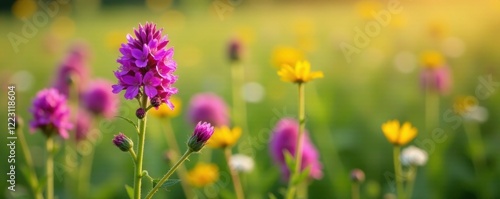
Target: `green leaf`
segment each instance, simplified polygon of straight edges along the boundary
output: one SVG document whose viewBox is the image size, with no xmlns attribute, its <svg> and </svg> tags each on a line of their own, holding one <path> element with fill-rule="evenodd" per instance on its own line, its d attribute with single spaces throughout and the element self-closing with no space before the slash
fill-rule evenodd
<svg viewBox="0 0 500 199">
<path fill-rule="evenodd" d="M 168 180 L 164 182 L 161 186 L 162 189 L 168 190 L 168 187 L 172 186 L 180 182 L 182 180 L 178 179 L 168 179 Z M 153 183 L 153 187 L 157 187 L 155 186 L 160 182 L 158 181 L 160 180 L 156 179 L 151 183 Z"/>
<path fill-rule="evenodd" d="M 299 184 L 305 180 L 309 175 L 311 168 L 310 170 L 310 166 L 308 166 L 308 167 L 297 175 L 294 175 L 292 178 L 292 184 L 295 185 Z"/>
<path fill-rule="evenodd" d="M 291 172 L 292 174 L 295 169 L 295 159 L 291 154 L 289 151 L 285 150 L 283 151 L 284 155 L 286 164 L 288 168 Z"/>
<path fill-rule="evenodd" d="M 135 127 L 133 128 L 135 128 L 137 132 L 139 132 L 138 127 L 133 121 L 125 117 L 121 116 L 116 116 L 114 117 L 120 118 L 126 121 L 133 126 Z"/>
<path fill-rule="evenodd" d="M 128 185 L 125 185 L 125 188 L 130 199 L 133 199 L 134 195 L 134 189 Z"/>
</svg>

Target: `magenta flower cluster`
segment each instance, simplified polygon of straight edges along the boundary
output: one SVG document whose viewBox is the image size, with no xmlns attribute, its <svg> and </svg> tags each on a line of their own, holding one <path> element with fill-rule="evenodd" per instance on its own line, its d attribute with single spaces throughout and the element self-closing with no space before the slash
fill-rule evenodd
<svg viewBox="0 0 500 199">
<path fill-rule="evenodd" d="M 108 89 L 113 85 L 106 80 L 94 80 L 89 86 L 89 87 L 84 90 L 81 96 L 82 103 L 83 107 L 95 115 L 101 115 L 107 118 L 110 118 L 114 116 L 117 110 L 119 101 L 116 96 Z"/>
<path fill-rule="evenodd" d="M 288 180 L 290 172 L 285 161 L 284 151 L 288 151 L 294 158 L 295 156 L 296 146 L 298 138 L 298 131 L 299 125 L 294 119 L 288 118 L 284 118 L 279 121 L 273 130 L 273 134 L 270 141 L 270 151 L 271 155 L 274 160 L 280 167 L 283 175 L 285 179 L 283 180 Z M 323 176 L 322 170 L 322 166 L 319 160 L 319 155 L 316 148 L 310 140 L 307 131 L 304 134 L 302 155 L 301 170 L 302 170 L 309 166 L 310 168 L 310 177 L 315 179 L 319 179 Z"/>
<path fill-rule="evenodd" d="M 30 127 L 32 130 L 36 129 L 40 129 L 45 135 L 50 136 L 55 133 L 59 134 L 63 139 L 69 138 L 68 130 L 74 128 L 70 121 L 70 110 L 67 105 L 66 97 L 55 89 L 46 89 L 39 91 L 33 101 L 33 104 L 30 110 L 34 118 L 30 122 Z"/>
<path fill-rule="evenodd" d="M 177 89 L 171 86 L 176 82 L 177 78 L 173 73 L 176 69 L 177 65 L 173 58 L 174 51 L 173 48 L 165 48 L 169 42 L 166 36 L 162 36 L 162 29 L 156 29 L 156 25 L 152 23 L 146 23 L 144 26 L 139 24 L 139 28 L 134 30 L 135 36 L 127 35 L 127 43 L 121 45 L 120 51 L 122 55 L 117 61 L 120 65 L 119 69 L 114 72 L 117 79 L 118 83 L 112 86 L 114 94 L 120 93 L 123 89 L 125 92 L 124 97 L 130 100 L 146 94 L 150 99 L 158 97 L 162 103 L 166 103 L 170 108 L 174 108 L 172 104 L 169 100 L 170 96 L 177 93 Z"/>
</svg>

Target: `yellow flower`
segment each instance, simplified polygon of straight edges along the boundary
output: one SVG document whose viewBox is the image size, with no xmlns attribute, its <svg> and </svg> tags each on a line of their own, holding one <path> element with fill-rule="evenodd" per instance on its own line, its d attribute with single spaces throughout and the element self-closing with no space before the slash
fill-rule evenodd
<svg viewBox="0 0 500 199">
<path fill-rule="evenodd" d="M 294 66 L 290 65 L 286 65 L 281 68 L 278 72 L 278 74 L 281 78 L 282 81 L 296 83 L 304 83 L 312 80 L 318 78 L 322 78 L 324 73 L 320 71 L 316 71 L 312 72 L 310 70 L 311 67 L 309 62 L 307 61 L 298 61 Z"/>
<path fill-rule="evenodd" d="M 217 181 L 219 177 L 219 173 L 217 165 L 213 164 L 205 163 L 198 163 L 195 167 L 195 168 L 188 172 L 187 176 L 187 180 L 190 185 L 196 187 L 203 187 L 207 185 L 211 184 Z"/>
<path fill-rule="evenodd" d="M 400 122 L 396 120 L 391 120 L 389 121 L 388 121 L 382 125 L 382 130 L 385 136 L 388 140 L 391 143 L 398 146 L 401 146 L 406 144 L 415 138 L 417 134 L 417 129 L 410 124 L 412 123 L 406 122 L 401 126 L 400 127 Z"/>
<path fill-rule="evenodd" d="M 466 113 L 472 108 L 477 106 L 478 104 L 478 103 L 477 99 L 473 96 L 462 96 L 456 98 L 454 104 L 453 103 L 454 112 L 458 114 L 462 115 Z"/>
<path fill-rule="evenodd" d="M 238 140 L 241 135 L 242 131 L 240 127 L 236 127 L 231 130 L 230 128 L 226 126 L 221 126 L 223 127 L 216 127 L 214 132 L 210 139 L 208 140 L 207 145 L 212 148 L 222 148 L 229 147 L 235 144 Z"/>
<path fill-rule="evenodd" d="M 297 49 L 290 47 L 278 47 L 273 51 L 272 60 L 273 64 L 277 67 L 280 68 L 285 65 L 292 65 L 296 63 L 297 61 L 302 60 L 304 56 L 302 52 Z"/>
<path fill-rule="evenodd" d="M 443 66 L 444 62 L 444 59 L 440 52 L 434 51 L 426 51 L 428 52 L 424 52 L 422 56 L 422 63 L 424 67 L 429 68 L 437 68 Z"/>
<path fill-rule="evenodd" d="M 164 103 L 161 104 L 157 110 L 154 108 L 150 109 L 149 112 L 150 112 L 152 116 L 159 118 L 164 118 L 166 117 L 171 118 L 175 117 L 179 115 L 181 111 L 181 101 L 178 97 L 172 96 L 170 99 L 175 108 L 172 110 Z"/>
</svg>

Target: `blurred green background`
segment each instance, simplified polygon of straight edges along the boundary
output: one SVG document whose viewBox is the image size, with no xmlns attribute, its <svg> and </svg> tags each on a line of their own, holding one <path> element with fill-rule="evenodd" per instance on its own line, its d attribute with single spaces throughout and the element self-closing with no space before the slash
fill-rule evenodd
<svg viewBox="0 0 500 199">
<path fill-rule="evenodd" d="M 92 55 L 89 61 L 93 78 L 103 78 L 115 82 L 112 71 L 117 70 L 120 45 L 139 23 L 152 22 L 163 28 L 175 50 L 179 80 L 175 85 L 179 90 L 178 96 L 183 101 L 182 114 L 172 120 L 179 143 L 184 143 L 193 130 L 186 120 L 186 110 L 190 97 L 197 93 L 208 91 L 218 94 L 231 104 L 231 73 L 226 51 L 228 40 L 237 37 L 243 41 L 244 51 L 245 82 L 257 82 L 264 88 L 264 97 L 260 100 L 247 103 L 249 130 L 240 140 L 238 148 L 254 157 L 256 164 L 254 172 L 242 176 L 247 198 L 268 198 L 269 192 L 281 198 L 280 191 L 286 184 L 281 182 L 279 168 L 273 165 L 267 147 L 270 130 L 281 116 L 295 116 L 297 112 L 296 87 L 280 81 L 272 61 L 273 51 L 282 45 L 299 49 L 311 63 L 312 69 L 324 71 L 325 77 L 306 85 L 307 128 L 319 151 L 324 173 L 324 178 L 310 182 L 309 198 L 350 198 L 350 169 L 359 168 L 365 171 L 367 180 L 361 187 L 363 198 L 383 198 L 386 193 L 392 192 L 390 182 L 384 174 L 393 171 L 391 146 L 381 132 L 380 125 L 390 119 L 409 121 L 418 128 L 419 134 L 414 143 L 429 137 L 425 129 L 425 107 L 424 94 L 419 84 L 420 54 L 428 50 L 438 50 L 444 55 L 452 71 L 453 83 L 451 93 L 440 97 L 440 119 L 452 107 L 455 96 L 474 95 L 481 79 L 490 76 L 494 82 L 500 83 L 500 1 L 471 2 L 467 1 L 398 1 L 403 11 L 391 15 L 390 25 L 381 26 L 380 33 L 370 39 L 370 44 L 351 56 L 350 64 L 339 47 L 343 41 L 353 45 L 356 27 L 364 29 L 365 25 L 376 20 L 370 14 L 388 9 L 388 1 L 253 1 L 249 0 L 229 1 L 220 0 L 208 1 L 75 1 L 59 4 L 60 10 L 45 23 L 36 27 L 37 32 L 24 43 L 12 45 L 7 34 L 12 33 L 22 36 L 23 25 L 33 20 L 33 14 L 44 11 L 36 1 L 3 1 L 0 17 L 0 78 L 2 82 L 2 96 L 6 96 L 8 84 L 15 84 L 17 88 L 16 114 L 24 118 L 26 124 L 31 118 L 28 110 L 36 92 L 51 85 L 56 70 L 71 43 L 81 41 L 88 43 Z M 486 163 L 480 175 L 487 176 L 478 179 L 467 151 L 467 140 L 461 123 L 458 128 L 452 128 L 456 123 L 441 119 L 439 127 L 445 131 L 448 139 L 435 147 L 445 150 L 441 155 L 441 173 L 437 176 L 428 176 L 428 166 L 420 168 L 416 182 L 414 198 L 428 198 L 436 194 L 446 198 L 500 198 L 500 93 L 500 86 L 494 86 L 489 98 L 479 100 L 479 105 L 488 108 L 489 120 L 479 125 L 486 152 Z M 123 120 L 103 121 L 97 127 L 102 133 L 102 139 L 94 144 L 96 153 L 92 172 L 90 198 L 126 198 L 124 184 L 133 185 L 133 165 L 128 156 L 111 144 L 112 135 L 122 132 L 132 136 L 133 130 Z M 150 118 L 148 125 L 145 167 L 151 175 L 159 177 L 169 169 L 163 155 L 166 149 L 162 121 Z M 56 156 L 56 195 L 60 198 L 73 198 L 70 187 L 79 180 L 69 176 L 72 168 L 66 154 L 76 154 L 73 141 L 65 141 Z M 28 134 L 29 128 L 24 127 L 39 176 L 44 174 L 44 136 L 40 133 Z M 0 198 L 32 198 L 21 171 L 17 170 L 17 191 L 13 193 L 7 190 L 6 175 L 0 175 Z M 198 198 L 232 198 L 232 184 L 225 179 L 208 189 L 197 189 Z M 136 102 L 126 101 L 122 97 L 119 114 L 134 119 Z M 7 172 L 7 134 L 0 141 L 0 157 L 2 174 Z M 213 162 L 218 164 L 222 176 L 228 174 L 221 150 L 213 150 Z M 183 198 L 181 186 L 176 184 L 170 191 L 163 191 L 157 197 Z M 23 166 L 24 160 L 18 145 L 15 165 Z M 202 154 L 192 156 L 185 166 L 192 168 Z M 6 113 L 7 97 L 1 97 L 2 113 Z M 250 139 L 252 143 L 250 149 L 244 146 Z M 6 114 L 0 114 L 0 120 L 6 121 Z M 435 187 L 436 178 L 442 183 Z M 187 147 L 181 144 L 181 150 Z"/>
</svg>

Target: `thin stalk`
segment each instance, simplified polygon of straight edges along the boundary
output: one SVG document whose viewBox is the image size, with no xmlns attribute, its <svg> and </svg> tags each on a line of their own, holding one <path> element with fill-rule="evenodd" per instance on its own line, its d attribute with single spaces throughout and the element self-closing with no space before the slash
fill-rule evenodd
<svg viewBox="0 0 500 199">
<path fill-rule="evenodd" d="M 431 90 L 427 89 L 425 97 L 425 113 L 426 129 L 430 135 L 431 133 L 433 128 L 436 128 L 439 123 L 439 94 Z"/>
<path fill-rule="evenodd" d="M 407 180 L 406 191 L 407 189 L 406 194 L 409 197 L 407 198 L 412 198 L 413 191 L 414 189 L 415 179 L 417 172 L 417 166 L 413 165 L 411 165 L 408 171 Z"/>
<path fill-rule="evenodd" d="M 135 166 L 137 160 L 137 156 L 134 150 L 132 149 L 130 149 L 129 152 L 133 160 Z"/>
<path fill-rule="evenodd" d="M 298 137 L 296 145 L 295 158 L 295 163 L 294 170 L 291 174 L 289 180 L 287 195 L 287 199 L 293 199 L 297 188 L 296 189 L 296 185 L 293 184 L 293 176 L 298 175 L 300 172 L 301 168 L 302 156 L 303 140 L 303 136 L 305 128 L 305 103 L 304 86 L 303 82 L 298 84 L 299 107 L 299 122 Z"/>
<path fill-rule="evenodd" d="M 153 189 L 149 192 L 145 198 L 146 199 L 150 199 L 169 178 L 179 167 L 193 152 L 191 149 L 188 149 L 184 154 L 169 170 L 160 180 Z"/>
<path fill-rule="evenodd" d="M 467 136 L 468 142 L 469 151 L 474 167 L 476 174 L 479 174 L 483 165 L 484 156 L 484 151 L 482 139 L 478 125 L 474 122 L 465 122 L 464 125 L 464 129 Z"/>
<path fill-rule="evenodd" d="M 172 157 L 174 159 L 179 159 L 180 154 L 180 150 L 170 119 L 166 119 L 165 124 L 166 122 L 166 127 L 167 129 L 165 133 L 167 142 L 169 147 L 173 150 Z M 194 198 L 194 196 L 191 188 L 187 180 L 187 173 L 188 173 L 186 168 L 184 164 L 180 165 L 177 171 L 179 175 L 181 186 L 183 190 L 186 197 L 187 198 Z"/>
<path fill-rule="evenodd" d="M 140 199 L 141 197 L 142 174 L 143 166 L 144 148 L 146 129 L 147 114 L 146 113 L 143 119 L 139 119 L 139 133 L 138 152 L 135 166 L 134 181 L 134 199 Z M 146 95 L 143 95 L 141 99 L 141 107 L 143 108 L 147 107 L 148 100 Z"/>
<path fill-rule="evenodd" d="M 403 178 L 401 165 L 400 158 L 400 146 L 394 146 L 393 151 L 394 167 L 395 171 L 395 175 L 397 191 L 397 198 L 400 199 L 404 199 L 406 198 L 404 194 L 403 183 Z"/>
<path fill-rule="evenodd" d="M 243 132 L 248 132 L 247 121 L 246 116 L 247 118 L 246 106 L 245 101 L 242 99 L 241 94 L 241 89 L 243 85 L 244 81 L 244 69 L 242 65 L 238 62 L 234 62 L 231 67 L 232 71 L 232 79 L 233 83 L 232 84 L 233 112 L 233 116 L 235 120 L 235 124 L 239 126 L 243 129 Z"/>
<path fill-rule="evenodd" d="M 79 175 L 78 184 L 79 184 L 77 194 L 82 198 L 86 198 L 82 196 L 88 195 L 86 196 L 88 196 L 90 192 L 89 191 L 90 182 L 93 159 L 94 159 L 94 151 L 92 148 L 92 151 L 87 156 L 83 156 L 82 159 L 81 167 L 79 171 Z"/>
<path fill-rule="evenodd" d="M 352 199 L 360 199 L 360 184 L 357 182 L 352 182 L 351 191 L 352 195 L 351 196 Z"/>
<path fill-rule="evenodd" d="M 22 153 L 24 154 L 24 158 L 29 172 L 28 177 L 29 175 L 29 179 L 27 179 L 34 195 L 36 199 L 43 199 L 43 195 L 40 191 L 39 186 L 39 182 L 37 177 L 36 170 L 35 170 L 32 158 L 27 142 L 25 138 L 24 133 L 21 127 L 18 127 L 17 134 L 21 147 Z"/>
<path fill-rule="evenodd" d="M 46 168 L 47 186 L 47 190 L 46 194 L 47 194 L 46 198 L 49 199 L 54 199 L 54 141 L 51 135 L 47 136 L 46 144 L 47 156 Z"/>
<path fill-rule="evenodd" d="M 230 147 L 226 147 L 224 150 L 224 152 L 228 168 L 230 172 L 232 179 L 234 188 L 237 198 L 238 199 L 245 199 L 244 194 L 240 179 L 238 174 L 236 170 L 232 169 L 230 163 L 231 155 L 231 149 Z"/>
</svg>

